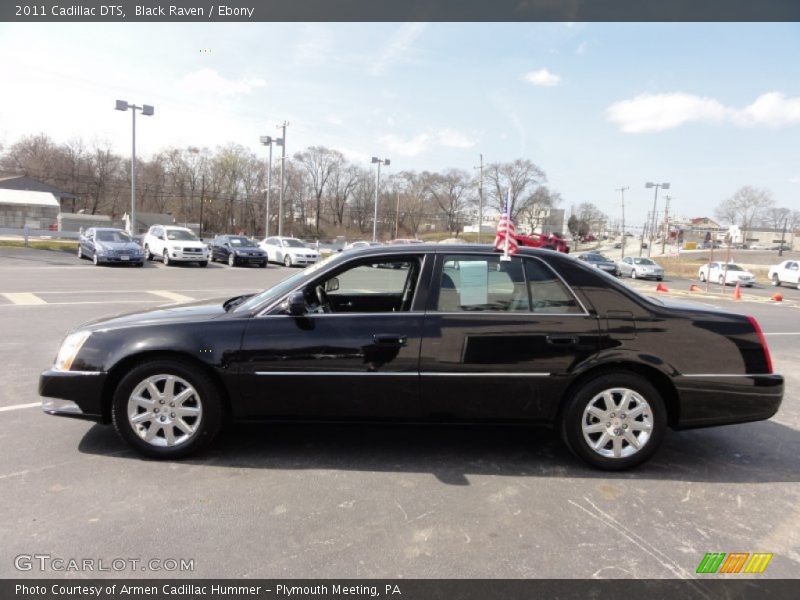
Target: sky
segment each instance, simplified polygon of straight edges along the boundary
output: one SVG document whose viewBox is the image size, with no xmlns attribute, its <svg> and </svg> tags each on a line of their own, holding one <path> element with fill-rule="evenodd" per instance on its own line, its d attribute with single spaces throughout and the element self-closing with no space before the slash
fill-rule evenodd
<svg viewBox="0 0 800 600">
<path fill-rule="evenodd" d="M 0 144 L 7 146 L 25 135 L 45 133 L 60 143 L 80 136 L 86 143 L 109 142 L 122 154 L 130 153 L 130 114 L 112 110 L 116 99 L 155 105 L 155 116 L 137 118 L 137 151 L 144 157 L 168 147 L 242 145 L 266 156 L 266 148 L 258 144 L 259 135 L 279 135 L 277 124 L 288 120 L 287 152 L 291 154 L 313 144 L 335 148 L 368 167 L 371 155 L 391 159 L 390 171 L 459 168 L 472 171 L 483 153 L 485 163 L 529 158 L 547 173 L 547 184 L 562 194 L 564 208 L 591 201 L 616 220 L 620 215 L 619 187 L 626 187 L 626 223 L 643 223 L 654 199 L 646 181 L 669 182 L 672 214 L 686 217 L 713 216 L 714 207 L 745 184 L 769 189 L 780 207 L 800 208 L 800 24 L 489 23 L 305 23 L 0 24 Z"/>
</svg>

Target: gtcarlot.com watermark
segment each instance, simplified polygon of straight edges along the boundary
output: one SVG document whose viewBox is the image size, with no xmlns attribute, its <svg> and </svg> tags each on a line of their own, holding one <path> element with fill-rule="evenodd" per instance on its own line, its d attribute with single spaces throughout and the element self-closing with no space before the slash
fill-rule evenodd
<svg viewBox="0 0 800 600">
<path fill-rule="evenodd" d="M 194 572 L 194 559 L 178 558 L 151 558 L 147 559 L 118 557 L 109 559 L 103 558 L 90 558 L 60 557 L 47 554 L 18 554 L 14 560 L 14 566 L 19 571 L 54 572 L 129 572 L 133 571 L 164 572 Z"/>
</svg>

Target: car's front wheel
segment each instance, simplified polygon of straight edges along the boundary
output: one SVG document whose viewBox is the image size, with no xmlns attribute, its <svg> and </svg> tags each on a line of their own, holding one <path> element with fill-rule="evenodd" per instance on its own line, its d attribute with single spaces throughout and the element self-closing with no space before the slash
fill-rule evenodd
<svg viewBox="0 0 800 600">
<path fill-rule="evenodd" d="M 704 272 L 701 271 L 699 274 L 699 279 L 701 282 L 705 282 L 706 281 L 706 277 L 704 273 Z"/>
<path fill-rule="evenodd" d="M 292 267 L 292 259 L 291 255 L 287 254 L 284 258 L 284 265 L 287 267 Z"/>
<path fill-rule="evenodd" d="M 227 262 L 229 266 L 233 267 L 236 265 L 236 261 L 235 256 L 232 251 L 228 256 L 228 258 Z"/>
<path fill-rule="evenodd" d="M 724 286 L 726 285 L 725 281 L 724 276 L 720 276 L 718 280 L 720 286 Z"/>
<path fill-rule="evenodd" d="M 633 269 L 632 268 L 631 273 L 630 277 L 633 279 L 635 279 L 637 278 L 637 274 L 635 269 Z"/>
<path fill-rule="evenodd" d="M 170 265 L 170 261 L 168 252 L 166 249 L 163 254 L 163 263 L 165 266 L 169 266 Z"/>
<path fill-rule="evenodd" d="M 146 244 L 144 247 L 144 251 L 146 259 L 146 260 L 151 261 L 154 259 L 154 256 L 150 250 L 149 245 Z"/>
<path fill-rule="evenodd" d="M 155 360 L 143 363 L 133 369 L 120 381 L 113 396 L 112 417 L 115 428 L 122 438 L 140 453 L 153 458 L 181 458 L 194 453 L 210 442 L 219 431 L 222 421 L 222 400 L 218 388 L 204 372 L 188 363 L 177 360 Z"/>
<path fill-rule="evenodd" d="M 83 259 L 84 258 L 82 250 L 82 247 L 79 245 L 77 249 L 77 256 L 79 259 Z"/>
<path fill-rule="evenodd" d="M 564 441 L 574 454 L 592 466 L 606 470 L 621 470 L 638 466 L 652 456 L 663 439 L 667 423 L 666 409 L 659 393 L 647 380 L 633 373 L 622 371 L 614 371 L 590 380 L 580 387 L 569 400 L 562 414 L 561 428 Z"/>
</svg>

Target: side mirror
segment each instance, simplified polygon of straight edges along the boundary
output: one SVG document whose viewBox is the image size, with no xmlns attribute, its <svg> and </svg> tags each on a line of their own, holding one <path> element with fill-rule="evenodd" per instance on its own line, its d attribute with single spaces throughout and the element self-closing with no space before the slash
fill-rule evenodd
<svg viewBox="0 0 800 600">
<path fill-rule="evenodd" d="M 339 290 L 339 282 L 338 278 L 334 277 L 326 281 L 325 288 L 325 292 L 331 292 Z"/>
<path fill-rule="evenodd" d="M 291 293 L 283 304 L 283 308 L 292 316 L 301 316 L 305 314 L 307 310 L 305 298 L 302 291 L 296 291 Z"/>
</svg>

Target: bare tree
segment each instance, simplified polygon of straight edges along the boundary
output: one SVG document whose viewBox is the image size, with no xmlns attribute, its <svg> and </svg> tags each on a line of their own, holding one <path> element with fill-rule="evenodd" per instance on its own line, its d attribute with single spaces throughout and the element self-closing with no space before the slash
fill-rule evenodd
<svg viewBox="0 0 800 600">
<path fill-rule="evenodd" d="M 546 181 L 546 175 L 538 166 L 528 159 L 517 159 L 511 162 L 503 163 L 492 163 L 485 169 L 485 177 L 489 184 L 487 187 L 489 203 L 501 213 L 504 209 L 507 191 L 510 191 L 511 199 L 511 205 L 510 210 L 512 219 L 516 220 L 520 211 L 528 207 L 533 201 L 533 195 L 537 188 Z"/>
<path fill-rule="evenodd" d="M 715 211 L 716 216 L 725 223 L 738 225 L 742 231 L 742 239 L 746 241 L 746 233 L 751 229 L 757 218 L 761 218 L 770 209 L 775 205 L 770 191 L 765 189 L 757 188 L 748 185 L 740 188 L 735 194 L 718 205 Z"/>
<path fill-rule="evenodd" d="M 344 217 L 348 202 L 351 197 L 358 182 L 359 172 L 357 167 L 346 162 L 343 157 L 335 165 L 330 177 L 328 199 L 330 209 L 334 226 L 338 225 L 341 228 L 344 224 Z"/>
<path fill-rule="evenodd" d="M 439 174 L 427 174 L 428 183 L 427 187 L 435 205 L 443 214 L 448 232 L 457 236 L 467 217 L 463 213 L 470 205 L 474 203 L 474 199 L 470 194 L 472 187 L 469 173 L 463 170 L 451 169 Z"/>
<path fill-rule="evenodd" d="M 338 151 L 329 149 L 323 146 L 312 146 L 301 152 L 295 154 L 295 160 L 305 169 L 308 176 L 308 183 L 314 199 L 315 230 L 318 235 L 320 229 L 320 220 L 322 197 L 329 179 L 332 173 L 340 163 L 344 161 L 344 156 Z"/>
</svg>

